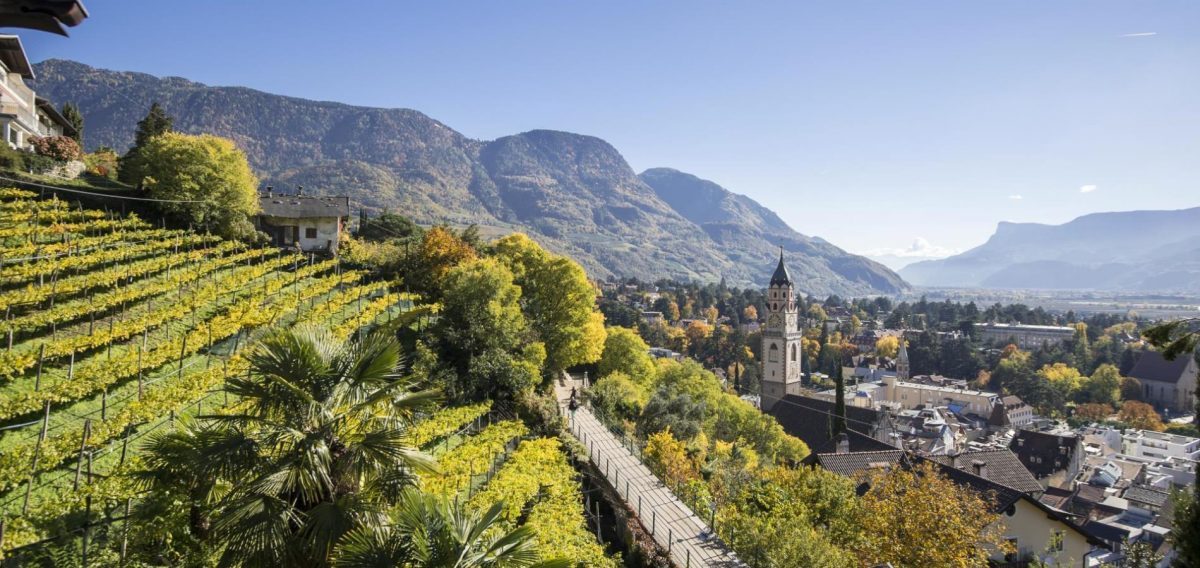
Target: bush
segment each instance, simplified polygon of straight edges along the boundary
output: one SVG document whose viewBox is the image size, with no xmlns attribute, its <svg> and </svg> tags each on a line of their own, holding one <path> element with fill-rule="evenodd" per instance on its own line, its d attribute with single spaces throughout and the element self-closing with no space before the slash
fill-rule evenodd
<svg viewBox="0 0 1200 568">
<path fill-rule="evenodd" d="M 83 159 L 87 167 L 87 172 L 90 174 L 112 180 L 117 179 L 118 167 L 118 156 L 112 149 L 106 148 L 102 148 L 90 154 L 86 154 Z"/>
<path fill-rule="evenodd" d="M 64 136 L 51 136 L 49 137 L 31 137 L 30 142 L 33 147 L 36 154 L 41 156 L 45 156 L 60 161 L 66 161 L 77 160 L 82 157 L 82 151 L 78 143 L 74 139 Z"/>
<path fill-rule="evenodd" d="M 13 149 L 6 143 L 0 143 L 0 168 L 16 171 L 25 171 L 25 161 L 26 153 Z"/>
</svg>

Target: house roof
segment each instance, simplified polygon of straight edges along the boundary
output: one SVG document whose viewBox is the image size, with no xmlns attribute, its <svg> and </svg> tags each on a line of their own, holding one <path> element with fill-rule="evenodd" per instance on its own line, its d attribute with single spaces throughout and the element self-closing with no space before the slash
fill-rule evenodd
<svg viewBox="0 0 1200 568">
<path fill-rule="evenodd" d="M 53 105 L 49 100 L 41 97 L 35 97 L 37 108 L 55 123 L 61 127 L 65 135 L 69 136 L 73 136 L 78 133 L 75 128 Z"/>
<path fill-rule="evenodd" d="M 1165 359 L 1161 353 L 1153 351 L 1143 351 L 1137 359 L 1136 363 L 1128 375 L 1141 381 L 1151 381 L 1171 383 L 1178 383 L 1192 359 L 1186 355 L 1177 357 L 1173 361 Z"/>
<path fill-rule="evenodd" d="M 1165 505 L 1170 497 L 1168 493 L 1144 487 L 1135 486 L 1127 488 L 1122 497 L 1127 500 L 1147 504 L 1156 507 L 1161 507 Z"/>
<path fill-rule="evenodd" d="M 837 443 L 833 439 L 833 419 L 835 406 L 833 402 L 799 395 L 787 395 L 775 404 L 770 413 L 780 424 L 787 433 L 804 441 L 813 453 L 833 452 Z M 883 414 L 873 409 L 851 406 L 846 406 L 846 423 L 850 436 L 851 451 L 893 449 L 890 445 L 872 439 L 878 426 L 882 422 Z"/>
<path fill-rule="evenodd" d="M 837 474 L 848 477 L 858 477 L 873 470 L 889 468 L 901 462 L 905 454 L 904 450 L 894 449 L 892 450 L 848 452 L 849 453 L 829 453 L 815 454 L 815 463 L 824 469 Z"/>
<path fill-rule="evenodd" d="M 265 216 L 291 218 L 348 217 L 350 213 L 349 200 L 348 196 L 327 196 L 283 195 L 275 194 L 273 195 L 260 195 L 261 214 Z"/>
<path fill-rule="evenodd" d="M 1082 525 L 1083 530 L 1106 542 L 1119 543 L 1125 541 L 1129 535 L 1128 529 L 1115 525 L 1094 520 L 1090 520 Z"/>
<path fill-rule="evenodd" d="M 0 35 L 0 60 L 9 72 L 16 73 L 27 79 L 34 79 L 34 73 L 23 48 L 20 38 L 14 35 Z"/>
<path fill-rule="evenodd" d="M 1081 445 L 1080 438 L 1072 434 L 1063 435 L 1029 430 L 1020 430 L 1010 443 L 1009 448 L 1036 479 L 1041 479 L 1068 468 L 1074 454 Z"/>
<path fill-rule="evenodd" d="M 784 261 L 783 250 L 781 246 L 779 261 L 777 266 L 770 280 L 770 286 L 783 285 L 791 285 L 792 281 L 789 274 Z"/>
<path fill-rule="evenodd" d="M 1014 453 L 1007 449 L 991 449 L 965 452 L 953 457 L 949 456 L 938 456 L 931 458 L 942 464 L 973 473 L 974 469 L 973 462 L 980 461 L 986 463 L 986 478 L 1026 493 L 1039 493 L 1043 491 L 1043 487 L 1022 463 Z"/>
</svg>

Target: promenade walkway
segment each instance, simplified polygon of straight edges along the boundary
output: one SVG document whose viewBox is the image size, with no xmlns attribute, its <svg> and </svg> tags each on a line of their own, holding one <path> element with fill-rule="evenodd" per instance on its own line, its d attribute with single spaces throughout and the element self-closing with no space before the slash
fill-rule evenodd
<svg viewBox="0 0 1200 568">
<path fill-rule="evenodd" d="M 582 393 L 582 382 L 577 380 L 557 384 L 556 390 L 561 409 L 568 418 L 571 433 L 587 447 L 591 460 L 639 518 L 661 549 L 668 552 L 674 564 L 682 568 L 704 567 L 745 568 L 745 564 L 712 533 L 706 523 L 683 503 L 610 431 L 583 405 L 573 412 L 567 409 L 572 386 Z"/>
</svg>

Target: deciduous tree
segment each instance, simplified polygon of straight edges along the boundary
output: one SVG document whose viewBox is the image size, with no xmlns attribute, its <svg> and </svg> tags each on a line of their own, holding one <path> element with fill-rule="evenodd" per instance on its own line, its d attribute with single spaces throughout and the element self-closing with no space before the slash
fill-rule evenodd
<svg viewBox="0 0 1200 568">
<path fill-rule="evenodd" d="M 259 210 L 257 191 L 258 180 L 251 170 L 245 154 L 230 140 L 210 135 L 190 135 L 175 133 L 165 133 L 151 138 L 137 150 L 145 184 L 154 199 L 181 201 L 159 203 L 161 209 L 196 227 L 206 229 L 230 238 L 248 238 L 255 233 L 248 217 Z"/>
<path fill-rule="evenodd" d="M 923 462 L 913 469 L 897 468 L 871 475 L 870 489 L 859 502 L 858 524 L 864 528 L 860 538 L 852 544 L 862 566 L 874 566 L 889 563 L 897 567 L 954 566 L 986 566 L 989 550 L 1004 550 L 1010 547 L 994 523 L 999 517 L 991 511 L 983 496 L 968 487 L 954 483 L 939 473 L 933 463 Z"/>
<path fill-rule="evenodd" d="M 602 316 L 595 308 L 596 291 L 583 269 L 571 259 L 549 253 L 524 234 L 516 233 L 499 240 L 495 245 L 496 256 L 514 273 L 514 281 L 522 290 L 522 307 L 530 325 L 546 348 L 546 371 L 552 375 L 562 370 L 582 364 L 595 362 L 601 357 L 606 335 Z"/>
<path fill-rule="evenodd" d="M 656 367 L 652 358 L 649 354 L 649 347 L 633 329 L 619 327 L 608 327 L 602 354 L 597 366 L 600 378 L 617 372 L 625 374 L 632 381 L 647 388 L 653 383 L 656 373 Z"/>
<path fill-rule="evenodd" d="M 1122 406 L 1118 416 L 1119 420 L 1134 428 L 1158 431 L 1162 431 L 1164 427 L 1160 416 L 1151 405 L 1142 402 L 1132 401 L 1126 401 Z"/>
<path fill-rule="evenodd" d="M 1122 379 L 1116 367 L 1110 364 L 1104 364 L 1097 368 L 1084 382 L 1082 391 L 1085 399 L 1090 402 L 1114 405 L 1120 400 L 1120 392 Z"/>
<path fill-rule="evenodd" d="M 876 341 L 875 346 L 876 353 L 881 357 L 888 358 L 895 358 L 898 352 L 899 340 L 896 336 L 892 336 L 885 336 Z"/>
</svg>

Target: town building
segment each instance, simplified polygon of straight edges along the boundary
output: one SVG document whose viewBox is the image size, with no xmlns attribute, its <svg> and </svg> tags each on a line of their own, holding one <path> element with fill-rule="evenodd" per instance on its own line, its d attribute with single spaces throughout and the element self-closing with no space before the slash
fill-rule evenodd
<svg viewBox="0 0 1200 568">
<path fill-rule="evenodd" d="M 36 96 L 35 92 L 25 82 L 34 79 L 34 74 L 18 35 L 0 35 L 0 127 L 4 140 L 14 149 L 31 150 L 33 138 L 77 134 L 73 126 L 45 99 Z"/>
<path fill-rule="evenodd" d="M 1122 436 L 1122 453 L 1132 456 L 1164 461 L 1170 458 L 1179 458 L 1189 460 L 1193 462 L 1200 462 L 1200 439 L 1186 436 L 1140 429 L 1127 429 Z"/>
<path fill-rule="evenodd" d="M 762 328 L 762 410 L 770 412 L 783 396 L 799 394 L 801 386 L 801 367 L 802 333 L 799 327 L 799 312 L 795 297 L 795 288 L 784 261 L 783 250 L 781 246 L 779 261 L 769 283 L 766 301 L 767 307 L 766 325 Z"/>
<path fill-rule="evenodd" d="M 904 380 L 901 376 L 907 376 L 907 363 L 905 358 L 898 358 L 896 378 L 885 376 L 882 380 L 884 393 L 881 401 L 902 409 L 913 409 L 930 406 L 952 406 L 955 412 L 971 412 L 983 417 L 989 417 L 993 412 L 993 407 L 1003 398 L 997 393 L 950 386 Z"/>
<path fill-rule="evenodd" d="M 990 423 L 993 427 L 1000 428 L 1008 427 L 1018 429 L 1024 428 L 1032 424 L 1034 417 L 1033 408 L 1016 395 L 1006 395 L 1001 397 L 994 403 L 993 412 Z"/>
<path fill-rule="evenodd" d="M 1140 381 L 1143 391 L 1143 400 L 1157 408 L 1179 413 L 1186 413 L 1192 409 L 1197 388 L 1198 366 L 1194 357 L 1183 355 L 1169 361 L 1157 351 L 1142 351 L 1128 375 Z"/>
<path fill-rule="evenodd" d="M 1000 344 L 1015 343 L 1020 349 L 1035 349 L 1040 347 L 1057 345 L 1074 337 L 1077 330 L 1071 327 L 1039 325 L 1013 324 L 990 322 L 988 323 L 975 323 L 975 330 L 982 341 Z"/>
<path fill-rule="evenodd" d="M 260 212 L 256 217 L 256 227 L 269 235 L 276 246 L 298 249 L 305 252 L 319 252 L 336 254 L 340 238 L 350 211 L 348 196 L 317 196 L 303 195 L 301 188 L 296 195 L 278 194 L 269 187 L 267 193 L 260 195 Z"/>
<path fill-rule="evenodd" d="M 1081 468 L 1084 451 L 1081 437 L 1073 432 L 1043 432 L 1032 430 L 1020 430 L 1012 439 L 1009 448 L 1044 487 L 1070 488 Z"/>
</svg>

